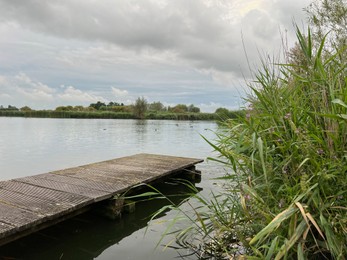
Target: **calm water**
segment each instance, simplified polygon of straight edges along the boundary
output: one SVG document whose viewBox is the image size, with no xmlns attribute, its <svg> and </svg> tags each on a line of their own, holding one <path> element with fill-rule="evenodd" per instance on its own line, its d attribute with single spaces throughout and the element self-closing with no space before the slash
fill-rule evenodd
<svg viewBox="0 0 347 260">
<path fill-rule="evenodd" d="M 108 120 L 76 119 L 46 119 L 0 118 L 0 179 L 4 180 L 46 172 L 139 153 L 152 153 L 201 158 L 205 158 L 212 155 L 212 148 L 202 139 L 201 134 L 211 140 L 214 136 L 213 132 L 218 126 L 213 122 L 166 121 Z M 17 259 L 175 259 L 178 255 L 176 251 L 171 249 L 155 248 L 161 236 L 167 225 L 164 220 L 172 218 L 174 213 L 168 212 L 160 218 L 155 220 L 148 226 L 148 216 L 162 206 L 162 202 L 152 202 L 138 206 L 135 213 L 127 215 L 118 221 L 111 221 L 88 214 L 77 217 L 14 243 L 0 248 L 0 260 L 4 257 L 13 257 Z M 201 183 L 196 185 L 202 192 L 208 194 L 211 189 L 217 188 L 213 178 L 221 175 L 223 171 L 220 166 L 206 161 L 197 167 L 203 172 L 203 178 Z M 180 187 L 171 186 L 163 188 L 175 192 Z"/>
</svg>

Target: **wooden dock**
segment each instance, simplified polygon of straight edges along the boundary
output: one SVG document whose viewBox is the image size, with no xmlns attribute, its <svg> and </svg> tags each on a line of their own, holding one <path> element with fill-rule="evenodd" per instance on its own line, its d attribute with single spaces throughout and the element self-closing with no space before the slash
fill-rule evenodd
<svg viewBox="0 0 347 260">
<path fill-rule="evenodd" d="M 180 172 L 195 170 L 195 164 L 204 161 L 199 159 L 149 154 L 140 154 L 116 159 L 42 174 L 5 181 L 0 181 L 0 245 L 5 244 L 79 214 L 88 210 L 96 203 L 108 200 L 118 194 L 122 194 L 133 187 L 142 183 L 150 184 L 158 181 L 162 181 Z"/>
</svg>

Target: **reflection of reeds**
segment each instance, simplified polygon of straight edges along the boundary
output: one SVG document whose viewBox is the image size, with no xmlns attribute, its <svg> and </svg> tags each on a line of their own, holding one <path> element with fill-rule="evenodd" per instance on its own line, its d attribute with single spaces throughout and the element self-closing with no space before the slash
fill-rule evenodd
<svg viewBox="0 0 347 260">
<path fill-rule="evenodd" d="M 181 231 L 177 238 L 184 246 L 192 247 L 191 238 L 198 233 L 199 242 L 206 245 L 199 249 L 200 256 L 208 256 L 221 257 L 236 254 L 251 255 L 249 259 L 344 259 L 347 254 L 347 193 L 347 169 L 346 158 L 347 144 L 346 140 L 347 134 L 346 122 L 347 118 L 347 89 L 346 70 L 347 64 L 341 61 L 338 50 L 335 54 L 323 53 L 324 41 L 314 50 L 310 33 L 306 38 L 297 30 L 298 42 L 305 61 L 300 64 L 285 64 L 275 65 L 264 62 L 262 69 L 257 72 L 256 82 L 249 85 L 254 94 L 247 99 L 250 105 L 244 117 L 226 121 L 224 126 L 217 135 L 217 142 L 209 142 L 221 156 L 215 159 L 230 167 L 233 172 L 224 178 L 228 187 L 222 195 L 212 195 L 212 199 L 206 199 L 196 196 L 202 205 L 195 210 L 194 224 L 188 229 Z"/>
</svg>

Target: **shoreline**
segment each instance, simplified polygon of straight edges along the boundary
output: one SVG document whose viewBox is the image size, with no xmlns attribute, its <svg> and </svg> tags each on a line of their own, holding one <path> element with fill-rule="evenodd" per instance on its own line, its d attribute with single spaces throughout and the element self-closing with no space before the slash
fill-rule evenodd
<svg viewBox="0 0 347 260">
<path fill-rule="evenodd" d="M 128 112 L 112 112 L 108 111 L 98 112 L 69 111 L 60 111 L 38 110 L 33 111 L 0 111 L 0 117 L 14 117 L 37 118 L 46 118 L 85 119 L 138 119 L 132 113 Z M 157 113 L 147 112 L 144 119 L 157 120 L 190 120 L 188 121 L 197 120 L 206 120 L 211 121 L 220 119 L 219 115 L 212 113 Z"/>
</svg>

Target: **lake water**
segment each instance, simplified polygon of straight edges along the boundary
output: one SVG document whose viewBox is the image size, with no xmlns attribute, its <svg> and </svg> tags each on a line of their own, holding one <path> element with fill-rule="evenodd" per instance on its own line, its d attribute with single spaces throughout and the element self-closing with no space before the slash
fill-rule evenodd
<svg viewBox="0 0 347 260">
<path fill-rule="evenodd" d="M 144 121 L 134 120 L 62 119 L 8 118 L 0 117 L 0 179 L 4 180 L 47 172 L 91 163 L 141 153 L 151 153 L 200 158 L 205 159 L 209 156 L 213 156 L 212 148 L 202 139 L 201 134 L 211 141 L 214 137 L 214 132 L 217 128 L 217 123 L 209 121 L 160 121 L 150 120 Z M 161 202 L 153 202 L 138 206 L 135 213 L 126 215 L 120 220 L 112 221 L 87 214 L 77 217 L 31 236 L 0 248 L 0 259 L 6 257 L 18 259 L 164 259 L 175 259 L 178 255 L 177 251 L 170 249 L 163 250 L 161 246 L 155 248 L 161 236 L 167 225 L 164 221 L 173 217 L 174 212 L 167 212 L 160 218 L 155 220 L 148 226 L 148 216 L 162 206 Z M 207 161 L 196 167 L 203 172 L 202 182 L 196 185 L 202 193 L 208 194 L 211 189 L 217 189 L 214 178 L 222 175 L 224 171 L 220 166 Z M 164 188 L 175 190 L 180 188 L 175 186 L 171 188 Z"/>
</svg>

